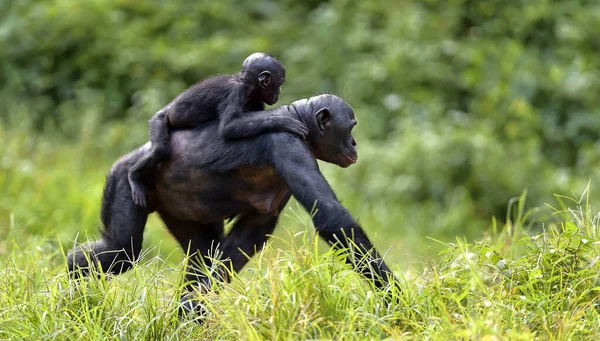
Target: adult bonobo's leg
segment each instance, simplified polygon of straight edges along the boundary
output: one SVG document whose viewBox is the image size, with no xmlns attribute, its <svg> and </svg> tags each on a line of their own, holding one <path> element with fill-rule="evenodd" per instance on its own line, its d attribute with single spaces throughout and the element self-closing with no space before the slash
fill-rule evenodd
<svg viewBox="0 0 600 341">
<path fill-rule="evenodd" d="M 169 230 L 178 241 L 184 252 L 190 255 L 186 272 L 186 279 L 187 283 L 186 288 L 191 291 L 198 287 L 203 293 L 210 288 L 211 284 L 207 271 L 211 271 L 213 260 L 218 258 L 218 249 L 223 236 L 223 222 L 206 224 L 190 221 L 184 221 L 171 216 L 165 213 L 161 213 L 161 218 Z"/>
<path fill-rule="evenodd" d="M 197 289 L 202 293 L 208 292 L 212 285 L 209 273 L 212 269 L 213 259 L 218 258 L 218 250 L 223 234 L 223 222 L 206 224 L 190 221 L 184 221 L 169 215 L 165 213 L 161 213 L 161 218 L 167 227 L 180 244 L 184 252 L 189 254 L 188 262 L 186 272 L 186 288 L 190 293 L 183 295 L 181 299 L 181 306 L 178 312 L 180 316 L 194 312 L 204 316 L 205 312 L 202 307 L 191 292 Z"/>
<path fill-rule="evenodd" d="M 101 219 L 103 226 L 102 239 L 77 246 L 68 252 L 67 261 L 70 274 L 76 277 L 80 274 L 87 275 L 91 267 L 101 266 L 99 270 L 114 274 L 118 274 L 128 270 L 139 257 L 141 250 L 143 233 L 149 210 L 136 205 L 133 201 L 127 175 L 127 168 L 122 164 L 116 164 L 108 175 L 103 194 L 101 212 Z"/>
<path fill-rule="evenodd" d="M 256 212 L 243 214 L 235 224 L 230 232 L 225 238 L 222 245 L 223 255 L 222 254 L 223 264 L 226 268 L 221 275 L 225 281 L 230 281 L 229 271 L 237 272 L 241 270 L 255 253 L 261 251 L 265 243 L 273 232 L 276 226 L 278 220 L 278 216 L 267 215 Z"/>
<path fill-rule="evenodd" d="M 242 269 L 252 255 L 261 250 L 268 237 L 273 231 L 277 222 L 277 216 L 264 215 L 257 213 L 248 213 L 241 216 L 235 224 L 229 234 L 225 237 L 220 246 L 222 263 L 217 271 L 213 271 L 212 275 L 221 280 L 228 282 L 231 280 L 230 271 L 238 271 Z M 180 311 L 180 315 L 194 312 L 202 315 L 204 312 L 201 304 L 194 298 L 193 294 L 188 294 L 181 298 L 182 308 Z M 186 278 L 191 281 L 197 280 L 200 284 L 201 293 L 210 288 L 210 279 L 193 268 L 188 268 L 188 274 Z M 170 220 L 171 226 L 186 228 L 184 222 L 176 222 L 176 220 Z M 207 257 L 207 251 L 203 252 L 205 265 L 212 264 Z M 208 240 L 201 238 L 198 243 L 206 248 Z M 188 284 L 188 289 L 193 289 L 195 283 L 193 282 Z M 186 232 L 181 235 L 185 236 Z"/>
</svg>

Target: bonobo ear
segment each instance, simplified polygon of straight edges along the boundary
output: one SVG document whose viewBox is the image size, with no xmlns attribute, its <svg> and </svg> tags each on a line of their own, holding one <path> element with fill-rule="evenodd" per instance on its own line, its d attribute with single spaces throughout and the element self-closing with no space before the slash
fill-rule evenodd
<svg viewBox="0 0 600 341">
<path fill-rule="evenodd" d="M 264 71 L 260 73 L 258 77 L 259 85 L 261 88 L 265 89 L 269 86 L 271 79 L 271 73 L 268 71 Z"/>
<path fill-rule="evenodd" d="M 331 113 L 329 109 L 327 108 L 322 108 L 315 113 L 315 117 L 317 125 L 318 128 L 321 134 L 325 134 L 324 133 L 329 127 L 331 119 Z"/>
</svg>

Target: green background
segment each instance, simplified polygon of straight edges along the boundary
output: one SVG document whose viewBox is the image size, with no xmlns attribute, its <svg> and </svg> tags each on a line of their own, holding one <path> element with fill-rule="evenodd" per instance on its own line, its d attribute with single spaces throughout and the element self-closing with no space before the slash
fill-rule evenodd
<svg viewBox="0 0 600 341">
<path fill-rule="evenodd" d="M 437 244 L 426 237 L 452 242 L 457 235 L 476 240 L 489 233 L 493 218 L 505 222 L 509 200 L 528 190 L 527 208 L 540 207 L 532 219 L 550 215 L 543 203 L 554 203 L 553 194 L 580 195 L 591 179 L 593 189 L 600 170 L 600 3 L 595 1 L 486 1 L 464 0 L 436 1 L 140 1 L 101 1 L 22 0 L 0 2 L 0 255 L 42 236 L 50 249 L 70 246 L 78 233 L 80 240 L 96 235 L 101 194 L 106 173 L 117 158 L 147 141 L 147 119 L 187 87 L 209 75 L 238 72 L 245 57 L 256 50 L 278 55 L 289 71 L 279 105 L 324 92 L 338 94 L 354 107 L 359 123 L 355 130 L 359 151 L 359 163 L 345 170 L 324 163 L 321 168 L 344 204 L 361 223 L 379 248 L 385 250 L 391 263 L 401 265 L 437 254 Z M 162 252 L 170 252 L 176 246 L 155 217 L 151 219 L 144 246 L 162 244 Z M 300 207 L 293 204 L 282 224 L 293 231 L 307 229 Z"/>
</svg>

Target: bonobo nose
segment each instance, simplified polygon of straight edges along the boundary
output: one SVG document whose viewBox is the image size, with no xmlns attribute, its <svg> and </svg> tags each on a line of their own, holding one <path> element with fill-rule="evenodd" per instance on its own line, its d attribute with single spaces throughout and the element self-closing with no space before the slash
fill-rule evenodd
<svg viewBox="0 0 600 341">
<path fill-rule="evenodd" d="M 356 140 L 353 138 L 352 138 L 351 142 L 352 146 L 356 146 L 357 144 Z"/>
</svg>

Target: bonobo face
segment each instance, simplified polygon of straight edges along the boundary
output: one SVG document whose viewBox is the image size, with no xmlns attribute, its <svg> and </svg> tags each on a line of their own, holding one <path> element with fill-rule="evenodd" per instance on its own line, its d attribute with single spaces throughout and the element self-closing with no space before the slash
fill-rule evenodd
<svg viewBox="0 0 600 341">
<path fill-rule="evenodd" d="M 262 101 L 267 104 L 272 105 L 278 102 L 281 91 L 281 87 L 285 81 L 285 68 L 280 68 L 282 69 L 270 72 L 266 71 L 264 72 L 268 72 L 268 76 L 264 76 L 262 80 L 259 79 L 260 91 L 260 96 Z"/>
<path fill-rule="evenodd" d="M 321 95 L 312 98 L 308 101 L 313 109 L 318 134 L 310 141 L 313 151 L 318 159 L 328 162 L 333 163 L 345 168 L 355 163 L 358 157 L 356 147 L 356 142 L 351 132 L 353 128 L 357 123 L 353 110 L 347 103 L 337 96 L 329 95 Z"/>
</svg>

